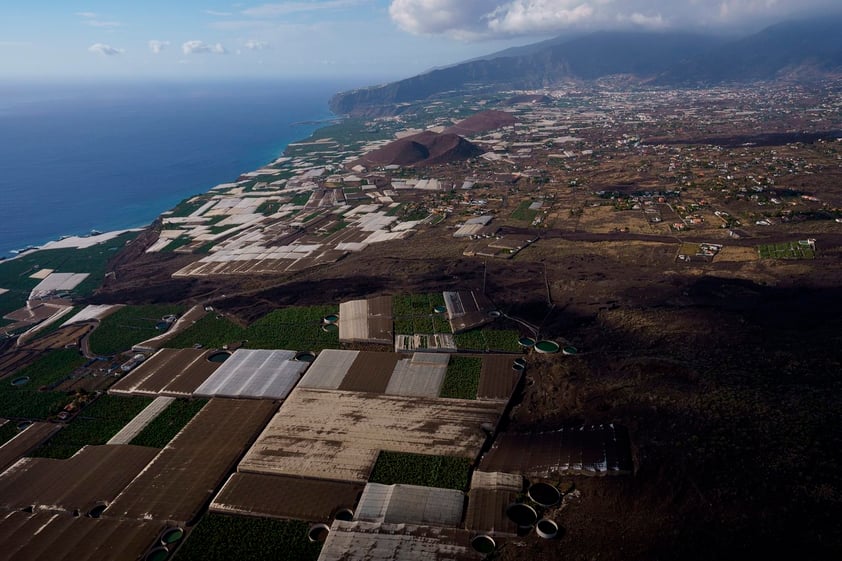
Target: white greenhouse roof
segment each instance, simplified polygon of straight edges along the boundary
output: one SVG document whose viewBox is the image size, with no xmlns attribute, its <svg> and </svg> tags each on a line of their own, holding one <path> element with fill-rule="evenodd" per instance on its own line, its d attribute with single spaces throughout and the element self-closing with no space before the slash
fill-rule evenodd
<svg viewBox="0 0 842 561">
<path fill-rule="evenodd" d="M 416 524 L 456 527 L 460 524 L 465 500 L 464 494 L 457 490 L 425 487 L 412 485 L 386 485 L 375 483 L 368 483 L 363 492 L 358 506 L 355 511 L 354 520 L 379 523 Z"/>
<path fill-rule="evenodd" d="M 291 391 L 309 364 L 293 360 L 296 352 L 285 350 L 256 350 L 238 349 L 209 378 L 196 389 L 194 395 L 200 397 L 214 397 L 284 399 Z"/>
</svg>

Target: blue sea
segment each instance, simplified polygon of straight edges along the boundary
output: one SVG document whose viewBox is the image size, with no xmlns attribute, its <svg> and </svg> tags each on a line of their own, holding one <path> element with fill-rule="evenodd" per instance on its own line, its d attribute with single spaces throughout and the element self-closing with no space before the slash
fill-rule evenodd
<svg viewBox="0 0 842 561">
<path fill-rule="evenodd" d="M 0 256 L 11 257 L 10 251 L 71 235 L 144 226 L 183 199 L 229 181 L 278 157 L 289 142 L 308 137 L 319 125 L 314 122 L 331 118 L 327 103 L 332 94 L 347 87 L 339 82 L 284 82 L 39 85 L 0 84 Z"/>
</svg>

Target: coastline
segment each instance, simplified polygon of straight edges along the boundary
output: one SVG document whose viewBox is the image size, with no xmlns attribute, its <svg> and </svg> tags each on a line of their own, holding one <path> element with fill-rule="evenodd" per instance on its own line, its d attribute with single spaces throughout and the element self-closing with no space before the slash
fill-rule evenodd
<svg viewBox="0 0 842 561">
<path fill-rule="evenodd" d="M 207 192 L 216 185 L 281 157 L 289 144 L 338 119 L 329 111 L 328 101 L 338 84 L 327 83 L 299 88 L 277 85 L 243 95 L 226 87 L 211 94 L 212 99 L 193 108 L 184 104 L 192 90 L 186 87 L 159 104 L 137 100 L 139 114 L 130 102 L 135 98 L 122 99 L 114 106 L 102 107 L 102 116 L 117 120 L 113 125 L 108 122 L 94 123 L 93 140 L 79 139 L 75 133 L 52 135 L 44 121 L 66 120 L 78 128 L 73 116 L 76 105 L 68 105 L 45 115 L 30 118 L 22 109 L 22 117 L 0 119 L 3 138 L 16 148 L 0 158 L 9 173 L 0 180 L 5 209 L 0 218 L 0 262 L 41 249 L 53 249 L 62 239 L 86 237 L 89 232 L 109 232 L 145 228 L 186 198 Z M 34 165 L 62 170 L 62 181 L 30 184 L 31 170 Z M 28 161 L 43 152 L 57 154 L 35 164 Z M 176 138 L 162 140 L 166 128 L 176 126 Z"/>
</svg>

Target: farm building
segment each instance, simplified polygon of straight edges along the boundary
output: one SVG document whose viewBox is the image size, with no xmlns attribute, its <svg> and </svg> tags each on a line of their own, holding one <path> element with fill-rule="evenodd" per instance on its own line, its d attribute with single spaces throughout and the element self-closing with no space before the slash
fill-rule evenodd
<svg viewBox="0 0 842 561">
<path fill-rule="evenodd" d="M 205 350 L 189 349 L 162 349 L 120 380 L 109 389 L 109 394 L 124 395 L 188 397 L 220 367 L 220 363 L 208 359 L 213 353 Z"/>
<path fill-rule="evenodd" d="M 298 477 L 244 473 L 233 473 L 211 504 L 210 511 L 220 513 L 302 520 L 310 522 L 329 523 L 338 511 L 345 509 L 353 510 L 364 488 L 364 484 L 311 479 Z"/>
<path fill-rule="evenodd" d="M 86 514 L 103 501 L 110 502 L 159 454 L 157 449 L 135 446 L 105 446 L 86 446 L 72 457 L 64 460 L 45 458 L 24 458 L 0 475 L 0 508 L 7 510 L 18 510 L 32 506 L 35 511 L 63 512 L 69 514 L 75 511 Z"/>
<path fill-rule="evenodd" d="M 157 453 L 141 473 L 130 482 L 106 509 L 107 515 L 122 518 L 186 522 L 194 519 L 211 497 L 214 489 L 223 482 L 226 475 L 246 448 L 277 408 L 277 404 L 267 400 L 234 400 L 217 398 L 210 401 L 162 451 L 142 447 Z"/>
<path fill-rule="evenodd" d="M 465 495 L 459 490 L 431 488 L 413 485 L 386 485 L 375 483 L 367 483 L 354 514 L 354 521 L 381 523 L 410 524 L 457 527 L 461 521 Z"/>
<path fill-rule="evenodd" d="M 308 363 L 295 360 L 296 351 L 278 350 L 260 350 L 238 349 L 209 377 L 192 394 L 197 397 L 261 398 L 266 399 L 284 399 L 299 380 L 303 372 L 307 369 Z"/>
<path fill-rule="evenodd" d="M 90 518 L 85 516 L 59 515 L 51 513 L 32 513 L 16 511 L 0 515 L 0 533 L 4 546 L 3 552 L 4 558 L 19 561 L 40 561 L 44 559 L 73 559 L 77 561 L 135 561 L 155 546 L 166 526 L 163 522 Z M 49 544 L 49 556 L 45 557 L 45 544 Z"/>
<path fill-rule="evenodd" d="M 348 522 L 337 520 L 331 525 L 330 532 L 317 561 L 414 561 L 418 560 L 433 561 L 478 561 L 484 557 L 472 549 L 470 542 L 472 536 L 468 531 L 455 529 L 404 524 L 384 524 L 364 522 Z"/>
<path fill-rule="evenodd" d="M 499 435 L 491 450 L 484 456 L 479 467 L 482 471 L 515 473 L 531 476 L 546 477 L 567 473 L 579 473 L 587 475 L 624 474 L 633 470 L 629 435 L 625 428 L 611 424 L 558 429 L 554 431 L 521 434 L 517 433 L 504 433 Z"/>
<path fill-rule="evenodd" d="M 42 422 L 35 422 L 19 433 L 0 447 L 0 473 L 25 455 L 34 450 L 62 428 L 60 424 Z"/>
<path fill-rule="evenodd" d="M 324 350 L 317 358 L 300 383 L 300 387 L 305 388 L 382 393 L 393 395 L 437 397 L 450 359 L 448 354 L 418 353 L 407 355 L 393 353 L 335 350 Z"/>
<path fill-rule="evenodd" d="M 517 500 L 518 495 L 522 492 L 524 483 L 523 476 L 496 472 L 491 473 L 487 472 L 474 471 L 468 496 L 468 502 L 465 520 L 465 527 L 469 530 L 495 535 L 515 536 L 517 532 L 517 525 L 506 516 L 506 508 Z"/>
<path fill-rule="evenodd" d="M 486 228 L 493 218 L 491 215 L 484 215 L 467 220 L 453 235 L 454 238 L 462 238 L 469 237 L 481 234 L 486 231 Z"/>
<path fill-rule="evenodd" d="M 496 308 L 483 294 L 472 291 L 460 291 L 443 293 L 447 310 L 447 316 L 453 332 L 458 333 L 479 327 L 493 321 L 494 317 L 492 313 Z"/>
<path fill-rule="evenodd" d="M 476 458 L 488 437 L 482 426 L 496 427 L 506 402 L 399 396 L 297 387 L 290 395 L 239 465 L 239 472 L 300 476 L 342 481 L 366 482 L 380 450 L 470 458 Z"/>
<path fill-rule="evenodd" d="M 341 303 L 339 313 L 339 342 L 351 343 L 355 342 L 364 343 L 377 343 L 391 345 L 393 341 L 392 297 L 385 296 L 364 300 L 358 300 Z"/>
</svg>

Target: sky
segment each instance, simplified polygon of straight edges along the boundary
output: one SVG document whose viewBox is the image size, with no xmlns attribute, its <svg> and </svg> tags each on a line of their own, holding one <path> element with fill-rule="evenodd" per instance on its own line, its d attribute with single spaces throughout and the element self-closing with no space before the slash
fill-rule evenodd
<svg viewBox="0 0 842 561">
<path fill-rule="evenodd" d="M 566 33 L 602 29 L 690 30 L 732 34 L 751 32 L 778 21 L 838 7 L 841 0 L 299 0 L 268 2 L 231 2 L 212 0 L 0 0 L 0 79 L 31 79 L 50 80 L 238 78 L 358 77 L 361 82 L 393 80 L 514 46 L 526 44 Z"/>
</svg>

